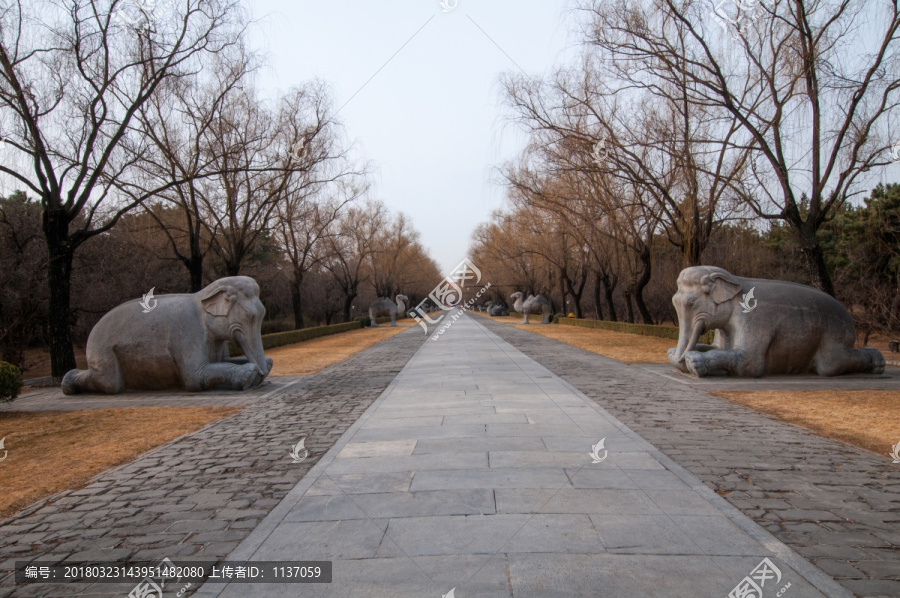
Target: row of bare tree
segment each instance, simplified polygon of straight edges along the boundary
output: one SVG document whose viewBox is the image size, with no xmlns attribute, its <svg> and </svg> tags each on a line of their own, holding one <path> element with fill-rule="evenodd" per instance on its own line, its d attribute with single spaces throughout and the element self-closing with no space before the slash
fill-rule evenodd
<svg viewBox="0 0 900 598">
<path fill-rule="evenodd" d="M 31 265 L 45 256 L 46 328 L 54 378 L 75 367 L 73 348 L 73 272 L 87 246 L 121 244 L 115 233 L 127 220 L 128 239 L 149 243 L 155 250 L 109 257 L 120 267 L 129 260 L 174 259 L 183 266 L 188 291 L 198 291 L 212 276 L 240 274 L 263 253 L 287 281 L 295 326 L 304 326 L 303 289 L 310 279 L 338 290 L 345 319 L 363 284 L 370 284 L 378 295 L 392 295 L 417 276 L 439 279 L 437 269 L 403 215 L 391 215 L 381 203 L 366 201 L 368 165 L 354 162 L 323 83 L 313 82 L 290 90 L 275 101 L 263 100 L 254 81 L 263 61 L 244 44 L 248 17 L 237 0 L 190 0 L 153 4 L 126 0 L 9 1 L 0 3 L 0 133 L 3 155 L 0 172 L 9 188 L 25 191 L 4 201 L 5 240 L 27 234 L 13 225 L 37 215 L 44 248 L 29 247 L 30 259 L 12 244 L 2 248 L 4 261 L 18 259 Z M 0 310 L 0 318 L 19 309 L 8 301 Z M 163 289 L 180 290 L 177 285 L 155 284 Z M 39 210 L 26 198 L 37 198 Z M 102 302 L 94 311 L 113 306 Z"/>
<path fill-rule="evenodd" d="M 727 261 L 741 274 L 776 275 L 725 251 L 749 226 L 764 237 L 773 227 L 790 232 L 805 274 L 802 280 L 835 295 L 833 275 L 821 237 L 830 222 L 877 182 L 870 177 L 891 163 L 892 128 L 898 117 L 900 6 L 885 0 L 768 0 L 750 3 L 719 3 L 719 12 L 702 0 L 589 0 L 577 11 L 585 48 L 577 63 L 538 78 L 515 74 L 504 79 L 505 95 L 516 123 L 527 131 L 531 140 L 519 159 L 501 168 L 510 205 L 477 231 L 471 255 L 482 263 L 502 260 L 501 280 L 569 302 L 577 316 L 587 288 L 599 317 L 617 318 L 616 301 L 628 320 L 650 323 L 667 317 L 665 308 L 652 315 L 644 295 L 661 255 L 680 254 L 680 267 Z M 679 267 L 667 267 L 664 287 L 672 289 Z"/>
</svg>

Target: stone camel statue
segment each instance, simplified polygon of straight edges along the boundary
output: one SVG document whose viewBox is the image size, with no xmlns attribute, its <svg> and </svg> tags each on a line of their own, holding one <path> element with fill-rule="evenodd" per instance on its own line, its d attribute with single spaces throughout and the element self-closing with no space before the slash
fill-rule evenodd
<svg viewBox="0 0 900 598">
<path fill-rule="evenodd" d="M 151 306 L 136 299 L 118 306 L 104 315 L 90 332 L 86 349 L 88 369 L 68 371 L 61 382 L 62 391 L 68 395 L 84 392 L 116 394 L 128 389 L 182 389 L 198 391 L 224 386 L 234 390 L 244 390 L 259 385 L 271 371 L 272 359 L 265 357 L 260 333 L 265 309 L 259 298 L 259 286 L 251 277 L 238 276 L 219 279 L 195 294 L 172 294 L 159 296 Z M 229 358 L 229 343 L 232 339 L 243 351 L 246 358 Z"/>
<path fill-rule="evenodd" d="M 396 303 L 392 301 L 387 297 L 378 298 L 369 308 L 370 324 L 373 327 L 377 327 L 376 317 L 381 317 L 390 316 L 391 320 L 391 326 L 396 327 L 396 318 L 398 313 L 401 314 L 405 312 L 406 304 L 408 297 L 401 294 L 396 294 Z"/>
<path fill-rule="evenodd" d="M 508 309 L 504 305 L 497 303 L 496 305 L 493 301 L 489 301 L 484 304 L 489 315 L 494 317 L 501 316 L 508 316 L 509 314 Z"/>
<path fill-rule="evenodd" d="M 513 310 L 524 314 L 522 324 L 529 324 L 529 313 L 537 313 L 540 309 L 543 314 L 543 319 L 542 324 L 549 324 L 551 317 L 551 305 L 550 301 L 541 295 L 529 295 L 523 302 L 523 292 L 516 292 L 509 296 L 514 301 Z"/>
<path fill-rule="evenodd" d="M 703 378 L 718 369 L 731 376 L 758 377 L 766 375 L 815 373 L 824 376 L 858 373 L 883 374 L 885 361 L 881 353 L 873 348 L 853 349 L 855 338 L 854 323 L 848 311 L 833 297 L 812 287 L 776 280 L 741 278 L 713 265 L 685 268 L 678 277 L 678 289 L 673 298 L 680 326 L 678 346 L 668 351 L 669 361 L 680 370 Z M 716 329 L 714 345 L 697 344 L 699 337 L 706 331 Z"/>
</svg>

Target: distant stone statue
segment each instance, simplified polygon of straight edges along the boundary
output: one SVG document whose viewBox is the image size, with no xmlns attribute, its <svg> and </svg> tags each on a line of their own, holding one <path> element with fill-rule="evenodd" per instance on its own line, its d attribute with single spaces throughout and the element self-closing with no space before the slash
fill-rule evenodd
<svg viewBox="0 0 900 598">
<path fill-rule="evenodd" d="M 503 305 L 498 303 L 496 304 L 492 301 L 488 301 L 485 305 L 488 314 L 494 317 L 505 316 L 509 315 L 508 309 Z"/>
<path fill-rule="evenodd" d="M 396 294 L 396 303 L 387 297 L 382 297 L 376 300 L 369 308 L 370 324 L 373 327 L 377 327 L 376 318 L 389 316 L 391 319 L 391 326 L 396 327 L 396 318 L 398 313 L 404 313 L 406 306 L 407 296 L 400 294 Z"/>
<path fill-rule="evenodd" d="M 183 389 L 197 391 L 223 386 L 235 390 L 245 390 L 260 384 L 272 369 L 272 360 L 264 356 L 261 335 L 261 325 L 266 311 L 259 298 L 259 286 L 252 278 L 240 276 L 219 279 L 195 294 L 170 294 L 153 298 L 150 292 L 142 302 L 136 299 L 118 306 L 104 315 L 90 332 L 86 349 L 88 370 L 69 370 L 61 382 L 62 391 L 68 395 L 84 392 L 116 394 L 128 389 Z M 229 343 L 232 339 L 242 349 L 246 358 L 229 358 Z"/>
<path fill-rule="evenodd" d="M 529 324 L 529 314 L 543 312 L 543 317 L 542 324 L 550 324 L 552 307 L 550 301 L 541 295 L 529 295 L 523 302 L 523 293 L 517 292 L 511 295 L 510 299 L 514 299 L 513 310 L 523 314 L 523 319 L 522 324 Z"/>
<path fill-rule="evenodd" d="M 680 326 L 678 346 L 668 351 L 669 361 L 680 370 L 702 378 L 717 370 L 733 376 L 758 377 L 766 375 L 815 373 L 824 376 L 858 373 L 883 374 L 885 361 L 881 353 L 873 348 L 854 349 L 855 333 L 853 320 L 845 308 L 833 297 L 812 287 L 781 281 L 737 277 L 718 267 L 698 266 L 684 269 L 677 278 L 678 289 L 673 298 Z M 716 330 L 714 345 L 697 344 L 699 337 L 709 330 Z"/>
</svg>

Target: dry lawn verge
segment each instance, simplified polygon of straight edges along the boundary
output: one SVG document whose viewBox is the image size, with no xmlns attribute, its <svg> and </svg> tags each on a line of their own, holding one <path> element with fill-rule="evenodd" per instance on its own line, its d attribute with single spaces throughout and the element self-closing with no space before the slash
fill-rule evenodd
<svg viewBox="0 0 900 598">
<path fill-rule="evenodd" d="M 879 454 L 887 458 L 893 444 L 900 442 L 900 391 L 886 390 L 808 390 L 804 391 L 717 391 L 712 394 L 770 415 L 778 419 L 807 428 L 821 435 L 857 446 Z"/>
<path fill-rule="evenodd" d="M 629 364 L 650 363 L 668 363 L 667 350 L 677 344 L 675 340 L 597 329 L 583 328 L 572 326 L 550 325 L 529 325 L 516 325 L 515 327 L 575 346 L 585 350 Z M 494 318 L 500 320 L 506 320 L 506 318 Z"/>
<path fill-rule="evenodd" d="M 153 448 L 185 434 L 193 432 L 213 421 L 233 414 L 242 409 L 233 407 L 142 407 L 134 408 L 48 412 L 0 412 L 0 439 L 5 438 L 6 457 L 0 464 L 0 519 L 5 518 L 35 501 L 64 490 L 81 488 L 94 476 L 112 467 L 126 463 Z"/>
<path fill-rule="evenodd" d="M 296 376 L 313 374 L 333 364 L 341 361 L 379 342 L 408 329 L 412 324 L 400 324 L 396 327 L 392 327 L 388 324 L 373 328 L 358 329 L 271 349 L 265 351 L 266 356 L 272 358 L 274 363 L 271 375 L 278 376 Z"/>
</svg>

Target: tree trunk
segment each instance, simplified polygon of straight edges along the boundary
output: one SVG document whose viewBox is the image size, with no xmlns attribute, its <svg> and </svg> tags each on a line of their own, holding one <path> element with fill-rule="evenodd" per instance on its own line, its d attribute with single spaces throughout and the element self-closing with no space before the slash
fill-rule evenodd
<svg viewBox="0 0 900 598">
<path fill-rule="evenodd" d="M 292 306 L 296 329 L 304 328 L 304 320 L 303 316 L 301 291 L 300 287 L 303 275 L 296 272 L 294 274 L 294 279 L 291 284 Z"/>
<path fill-rule="evenodd" d="M 816 231 L 812 230 L 812 224 L 807 222 L 803 223 L 801 227 L 795 229 L 806 264 L 810 279 L 813 285 L 832 296 L 834 296 L 833 282 L 825 261 L 824 253 L 816 235 Z"/>
<path fill-rule="evenodd" d="M 601 293 L 603 288 L 603 284 L 601 280 L 601 276 L 599 272 L 594 272 L 595 276 L 592 295 L 595 306 L 595 315 L 597 320 L 603 320 L 604 318 L 601 303 Z"/>
<path fill-rule="evenodd" d="M 345 321 L 349 322 L 351 318 L 351 311 L 353 302 L 357 296 L 357 292 L 355 290 L 345 294 L 344 301 L 344 306 L 343 310 L 344 316 Z"/>
<path fill-rule="evenodd" d="M 642 249 L 640 256 L 642 268 L 640 273 L 634 282 L 631 290 L 636 306 L 644 324 L 652 325 L 654 322 L 645 303 L 643 296 L 643 291 L 649 282 L 651 277 L 652 269 L 652 258 L 649 247 L 646 244 Z"/>
<path fill-rule="evenodd" d="M 72 344 L 70 321 L 71 315 L 70 303 L 71 299 L 71 277 L 74 250 L 70 243 L 68 232 L 69 220 L 64 211 L 45 207 L 42 225 L 48 249 L 49 260 L 48 277 L 49 292 L 48 319 L 51 368 L 51 374 L 55 383 L 59 383 L 68 371 L 77 368 Z"/>
<path fill-rule="evenodd" d="M 634 323 L 634 314 L 633 307 L 631 299 L 631 294 L 630 290 L 625 290 L 623 293 L 623 297 L 625 301 L 626 307 L 626 318 L 628 323 Z"/>
<path fill-rule="evenodd" d="M 188 261 L 187 266 L 190 276 L 190 284 L 191 292 L 195 293 L 199 291 L 203 288 L 203 259 L 202 255 L 196 255 L 192 253 Z"/>
<path fill-rule="evenodd" d="M 607 306 L 610 316 L 610 321 L 617 322 L 618 318 L 614 300 L 614 291 L 618 281 L 618 276 L 611 278 L 605 273 L 603 275 L 603 288 Z"/>
</svg>

